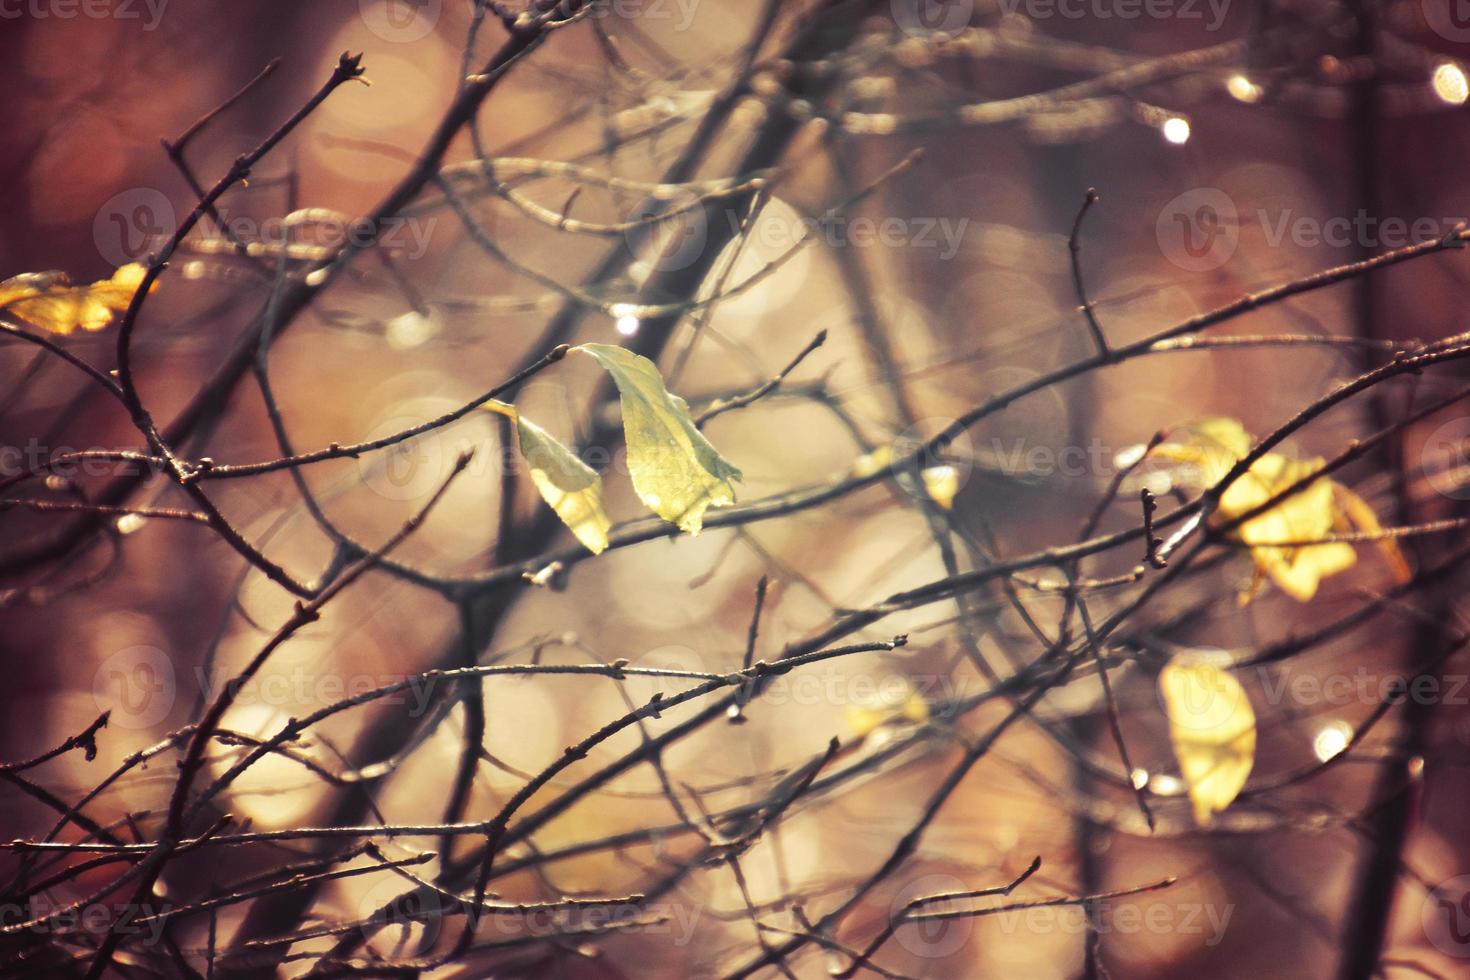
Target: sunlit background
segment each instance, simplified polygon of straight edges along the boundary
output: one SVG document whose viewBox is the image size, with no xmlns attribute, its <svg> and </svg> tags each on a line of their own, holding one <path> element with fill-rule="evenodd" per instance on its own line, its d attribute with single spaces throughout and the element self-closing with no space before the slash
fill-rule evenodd
<svg viewBox="0 0 1470 980">
<path fill-rule="evenodd" d="M 1343 8 L 1327 3 L 1164 3 L 1134 18 L 1127 3 L 933 3 L 851 4 L 858 35 L 820 106 L 786 104 L 779 55 L 812 4 L 783 3 L 750 93 L 734 106 L 692 180 L 726 179 L 775 114 L 819 115 L 792 136 L 740 238 L 691 218 L 660 229 L 722 252 L 693 309 L 659 352 L 664 379 L 697 410 L 766 382 L 827 330 L 777 392 L 710 421 L 705 434 L 743 473 L 742 502 L 841 478 L 879 447 L 927 438 L 983 400 L 1094 352 L 1075 294 L 1068 240 L 1088 187 L 1100 193 L 1076 236 L 1087 290 L 1114 348 L 1269 285 L 1453 232 L 1470 214 L 1464 159 L 1469 32 L 1431 0 L 1370 5 L 1373 42 L 1364 48 Z M 1240 674 L 1261 722 L 1254 780 L 1214 833 L 1193 826 L 1152 679 L 1160 661 L 1182 648 L 1248 652 L 1335 620 L 1392 584 L 1384 564 L 1370 548 L 1305 605 L 1268 586 L 1247 606 L 1250 560 L 1226 555 L 1156 599 L 1120 635 L 1112 681 L 1136 778 L 1149 778 L 1160 827 L 1151 835 L 1130 794 L 1095 673 L 1059 689 L 1004 735 L 940 810 L 908 861 L 851 911 L 835 937 L 858 950 L 912 897 L 1004 885 L 1042 858 L 1014 900 L 1095 894 L 1178 877 L 1162 891 L 1075 906 L 903 926 L 873 962 L 899 975 L 933 977 L 1337 976 L 1363 860 L 1380 841 L 1376 812 L 1416 793 L 1381 975 L 1461 976 L 1470 943 L 1436 929 L 1440 884 L 1469 871 L 1463 815 L 1470 722 L 1462 656 L 1442 662 L 1443 688 L 1414 745 L 1393 710 L 1340 765 L 1254 796 L 1250 791 L 1347 750 L 1388 682 L 1468 627 L 1462 598 L 1425 593 L 1285 663 Z M 140 388 L 155 418 L 172 419 L 267 306 L 277 271 L 300 274 L 411 170 L 466 73 L 480 69 L 506 34 L 491 16 L 466 57 L 473 5 L 457 0 L 134 4 L 101 17 L 29 0 L 0 12 L 0 277 L 55 268 L 87 283 L 155 250 L 198 199 L 162 147 L 278 58 L 280 66 L 188 143 L 187 164 L 207 188 L 317 90 L 343 51 L 363 52 L 368 82 L 339 88 L 220 202 L 230 232 L 261 247 L 242 260 L 211 220 L 185 243 L 149 300 L 133 345 Z M 479 246 L 433 185 L 270 346 L 269 379 L 297 450 L 379 438 L 454 410 L 545 350 L 544 327 L 623 235 L 560 229 L 545 214 L 594 224 L 632 221 L 735 76 L 762 12 L 755 0 L 629 0 L 559 32 L 509 73 L 479 112 L 476 138 L 513 179 L 514 201 L 487 192 L 469 133 L 454 140 L 448 178 L 500 255 Z M 1018 585 L 889 615 L 859 638 L 911 635 L 907 648 L 817 664 L 753 700 L 744 725 L 716 722 L 612 782 L 533 835 L 536 854 L 655 826 L 659 833 L 569 854 L 491 882 L 505 900 L 640 894 L 704 844 L 684 821 L 750 802 L 841 738 L 841 764 L 909 738 L 893 761 L 797 807 L 730 866 L 712 860 L 651 901 L 660 924 L 502 948 L 442 976 L 721 976 L 790 936 L 793 903 L 817 920 L 885 859 L 962 752 L 1007 715 L 999 703 L 947 720 L 929 708 L 986 688 L 965 649 L 1002 674 L 1043 652 L 1021 610 L 1054 636 L 1064 599 Z M 186 724 L 289 615 L 296 600 L 195 524 L 121 516 L 87 545 L 0 581 L 1 759 L 31 759 L 113 711 L 90 763 L 74 752 L 27 775 L 69 806 L 112 769 Z M 758 579 L 770 576 L 754 657 L 769 660 L 847 611 L 946 576 L 946 560 L 913 487 L 883 480 L 817 508 L 686 538 L 654 538 L 509 589 L 482 662 L 613 663 L 724 673 L 742 667 Z M 1383 356 L 1356 346 L 1292 346 L 1177 353 L 1134 360 L 1053 385 L 972 427 L 936 464 L 953 491 L 950 540 L 961 568 L 1072 542 L 1122 464 L 1160 429 L 1225 414 L 1260 435 Z M 425 504 L 465 447 L 478 455 L 396 560 L 438 576 L 469 576 L 503 565 L 502 510 L 526 527 L 544 508 L 523 474 L 505 505 L 499 419 L 479 412 L 402 447 L 300 470 L 324 515 L 312 515 L 288 472 L 210 484 L 212 499 L 273 561 L 312 581 L 334 554 L 321 518 L 372 548 Z M 437 824 L 466 739 L 466 706 L 409 690 L 400 701 L 339 713 L 241 778 L 215 806 L 258 831 L 321 826 L 355 807 L 354 824 Z M 262 738 L 315 709 L 439 663 L 462 627 L 453 604 L 401 576 L 372 571 L 274 655 L 222 724 Z M 462 820 L 485 820 L 566 747 L 675 682 L 536 676 L 485 681 L 483 754 Z M 1463 331 L 1469 269 L 1453 250 L 1260 309 L 1210 335 L 1334 335 L 1409 343 Z M 144 447 L 125 412 L 69 368 L 28 345 L 0 343 L 0 427 L 6 470 L 73 449 Z M 537 374 L 515 397 L 525 414 L 573 447 L 615 415 L 591 359 L 573 356 Z M 1287 452 L 1324 457 L 1457 385 L 1453 366 L 1359 397 L 1291 437 Z M 281 456 L 256 385 L 247 377 L 179 452 L 231 463 Z M 157 899 L 180 905 L 314 850 L 294 842 L 212 850 L 169 867 Z M 1390 525 L 1455 515 L 1459 485 L 1400 479 L 1376 455 L 1341 473 Z M 86 808 L 128 839 L 155 831 L 177 772 L 172 749 L 132 769 Z M 659 270 L 637 267 L 589 290 L 572 341 L 638 342 L 637 288 Z M 287 932 L 365 917 L 411 883 L 389 872 L 328 881 Z M 694 713 L 694 704 L 621 732 L 547 787 L 525 812 Z M 1003 102 L 1171 55 L 1226 45 L 1197 64 L 1030 105 Z M 171 938 L 187 952 L 248 932 L 240 904 L 178 921 Z M 0 803 L 5 839 L 45 836 L 57 807 L 11 784 Z M 66 514 L 0 514 L 0 556 L 56 532 Z M 1409 432 L 1405 466 L 1436 470 L 1454 409 Z M 645 517 L 620 455 L 607 464 L 607 510 L 615 523 Z M 367 947 L 385 958 L 435 948 L 423 925 L 377 932 Z M 110 366 L 116 329 L 67 338 L 67 350 Z M 89 896 L 118 872 L 106 864 L 53 889 L 56 903 Z M 1094 577 L 1126 574 L 1143 556 L 1134 543 L 1082 566 Z M 410 834 L 379 841 L 388 859 L 442 849 L 442 837 Z M 1139 483 L 1128 483 L 1101 529 L 1134 527 Z M 816 978 L 846 959 L 810 945 L 789 969 Z M 182 506 L 179 494 L 155 478 L 130 498 L 135 505 Z M 1098 621 L 1138 594 L 1133 586 L 1089 600 Z M 1415 564 L 1455 546 L 1454 532 L 1409 550 Z M 119 975 L 145 975 L 143 947 L 118 958 Z M 560 532 L 522 555 L 556 554 L 575 543 Z M 1176 483 L 1162 465 L 1145 475 L 1163 499 Z M 40 970 L 19 945 L 4 973 Z M 101 464 L 75 485 L 99 487 L 113 471 Z M 239 757 L 221 746 L 203 781 Z M 670 806 L 666 777 L 691 813 Z"/>
</svg>

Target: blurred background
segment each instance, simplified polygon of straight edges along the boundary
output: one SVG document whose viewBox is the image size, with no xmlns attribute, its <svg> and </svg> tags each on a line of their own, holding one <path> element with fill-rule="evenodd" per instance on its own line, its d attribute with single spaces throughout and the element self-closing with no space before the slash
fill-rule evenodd
<svg viewBox="0 0 1470 980">
<path fill-rule="evenodd" d="M 1093 354 L 1067 246 L 1088 187 L 1100 193 L 1075 239 L 1096 318 L 1115 349 L 1274 283 L 1452 233 L 1470 214 L 1464 159 L 1470 30 L 1453 3 L 907 1 L 837 4 L 815 44 L 825 61 L 791 45 L 815 4 L 781 3 L 758 51 L 746 50 L 767 12 L 753 0 L 625 0 L 561 30 L 508 73 L 449 152 L 444 180 L 489 250 L 433 184 L 269 346 L 269 384 L 297 450 L 378 438 L 434 418 L 481 394 L 548 349 L 547 325 L 572 307 L 570 341 L 641 345 L 695 411 L 758 387 L 827 331 L 777 391 L 703 429 L 743 474 L 742 502 L 840 479 L 876 449 L 930 437 L 981 401 Z M 1094 894 L 1179 877 L 1170 889 L 1077 905 L 902 926 L 873 964 L 917 977 L 1330 977 L 1352 964 L 1359 892 L 1380 849 L 1398 847 L 1384 814 L 1409 813 L 1379 975 L 1461 976 L 1470 948 L 1453 910 L 1467 889 L 1464 754 L 1470 735 L 1463 656 L 1437 661 L 1437 691 L 1358 734 L 1393 678 L 1416 671 L 1468 627 L 1453 575 L 1283 661 L 1239 673 L 1261 723 L 1253 783 L 1211 831 L 1193 826 L 1152 676 L 1179 649 L 1253 653 L 1343 618 L 1393 584 L 1371 548 L 1358 563 L 1305 605 L 1270 587 L 1242 607 L 1250 560 L 1223 552 L 1148 604 L 1112 638 L 1113 684 L 1134 769 L 1157 775 L 1153 834 L 1135 807 L 1094 673 L 1053 692 L 968 773 L 903 866 L 863 897 L 834 935 L 858 950 L 912 897 L 1006 884 L 1042 857 L 1016 900 Z M 278 58 L 279 66 L 186 145 L 187 165 L 207 187 L 318 90 L 342 51 L 363 52 L 367 81 L 332 93 L 185 243 L 148 303 L 133 344 L 141 395 L 159 420 L 178 414 L 267 307 L 276 275 L 301 275 L 411 171 L 467 72 L 480 69 L 506 35 L 491 15 L 466 53 L 476 11 L 460 0 L 100 4 L 29 0 L 0 9 L 0 276 L 55 269 L 88 283 L 156 250 L 198 199 L 163 147 Z M 689 816 L 746 805 L 840 737 L 842 764 L 868 769 L 795 807 L 732 866 L 711 859 L 649 899 L 662 923 L 487 948 L 442 976 L 698 976 L 726 974 L 829 910 L 888 856 L 965 748 L 1006 718 L 1005 704 L 945 712 L 1041 654 L 1068 604 L 1030 579 L 890 615 L 859 638 L 911 635 L 907 648 L 822 663 L 771 686 L 734 726 L 718 721 L 607 784 L 509 852 L 526 866 L 491 883 L 508 900 L 644 893 L 699 850 Z M 770 661 L 841 614 L 963 569 L 1073 541 L 1126 459 L 1159 430 L 1225 414 L 1259 436 L 1384 356 L 1369 343 L 1173 352 L 1078 374 L 981 421 L 937 459 L 948 508 L 894 479 L 777 518 L 618 548 L 481 606 L 482 663 L 612 663 L 723 673 L 741 668 L 759 578 L 770 581 L 753 655 Z M 0 597 L 4 759 L 31 759 L 112 711 L 92 762 L 72 753 L 28 776 L 69 807 L 108 772 L 190 722 L 290 614 L 294 600 L 203 527 L 122 516 L 63 553 L 7 565 Z M 269 756 L 213 804 L 256 829 L 485 819 L 571 743 L 677 682 L 543 675 L 486 681 L 476 708 L 441 687 L 332 716 L 302 740 L 299 760 Z M 394 557 L 431 577 L 462 578 L 568 548 L 522 473 L 507 481 L 497 417 L 479 413 L 386 452 L 327 462 L 290 472 L 212 483 L 212 500 L 272 559 L 311 582 L 333 561 L 331 527 L 374 547 L 424 505 L 464 447 L 480 451 L 431 519 Z M 402 573 L 374 571 L 277 652 L 224 718 L 228 730 L 261 737 L 322 706 L 442 663 L 467 628 L 454 600 Z M 1468 267 L 1454 250 L 1276 303 L 1210 334 L 1331 336 L 1408 345 L 1461 332 Z M 68 367 L 25 344 L 0 343 L 2 475 L 71 449 L 144 447 L 125 413 Z M 1445 472 L 1470 428 L 1453 409 L 1341 474 L 1390 525 L 1453 516 L 1468 493 Z M 615 441 L 596 459 L 598 432 L 618 415 L 590 358 L 571 356 L 521 387 L 515 405 L 607 473 L 607 510 L 615 523 L 644 517 Z M 210 942 L 300 931 L 365 918 L 412 882 L 378 873 L 322 883 L 305 909 L 241 902 L 170 925 L 170 939 L 197 968 Z M 726 181 L 784 118 L 792 121 L 753 207 L 688 207 L 652 234 L 557 227 L 557 216 L 617 228 L 691 192 L 649 194 L 720 112 L 718 127 L 685 181 Z M 1457 385 L 1454 367 L 1386 385 L 1331 412 L 1287 441 L 1291 455 L 1325 457 Z M 247 377 L 177 447 L 183 456 L 241 463 L 282 455 L 258 386 Z M 171 864 L 157 898 L 181 906 L 321 851 L 290 841 L 212 850 Z M 131 769 L 86 807 L 127 839 L 152 840 L 176 773 L 170 749 Z M 0 797 L 6 839 L 45 837 L 58 806 L 14 783 Z M 365 955 L 409 956 L 453 944 L 433 923 L 364 931 Z M 697 307 L 670 319 L 637 308 L 661 284 L 709 260 Z M 0 515 L 0 555 L 26 553 L 70 518 L 12 510 Z M 689 717 L 696 703 L 608 739 L 581 766 L 601 767 Z M 36 951 L 64 938 L 20 936 L 6 973 L 73 968 Z M 178 974 L 179 965 L 140 942 L 118 956 L 118 975 Z M 444 812 L 467 734 L 484 729 L 462 812 Z M 420 876 L 445 867 L 439 834 L 399 834 L 379 843 L 388 858 L 441 850 Z M 95 491 L 119 472 L 102 463 L 27 492 Z M 104 865 L 46 891 L 57 904 L 93 894 L 117 872 Z M 67 338 L 69 351 L 110 367 L 116 329 Z M 1088 576 L 1123 575 L 1141 559 L 1133 544 L 1082 564 Z M 1129 481 L 1101 530 L 1135 527 L 1139 485 Z M 809 944 L 788 969 L 815 977 L 846 960 Z M 182 506 L 178 492 L 153 477 L 128 498 L 134 505 Z M 1137 597 L 1136 585 L 1088 600 L 1099 622 Z M 1416 568 L 1455 549 L 1454 531 L 1411 548 Z M 493 919 L 482 938 L 536 937 L 534 923 Z M 756 64 L 748 93 L 722 104 L 747 57 Z M 1144 475 L 1162 496 L 1183 485 L 1162 465 Z M 481 178 L 476 141 L 495 162 L 499 193 Z M 616 249 L 631 253 L 615 276 L 590 277 Z M 527 813 L 573 784 L 579 767 L 549 785 Z M 241 750 L 221 745 L 206 774 L 225 772 Z M 268 968 L 304 975 L 310 958 Z"/>
</svg>

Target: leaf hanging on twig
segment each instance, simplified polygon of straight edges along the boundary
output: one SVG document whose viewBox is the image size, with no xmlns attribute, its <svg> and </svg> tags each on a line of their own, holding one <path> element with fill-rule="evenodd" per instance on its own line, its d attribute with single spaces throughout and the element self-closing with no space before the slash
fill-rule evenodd
<svg viewBox="0 0 1470 980">
<path fill-rule="evenodd" d="M 109 324 L 116 314 L 126 310 L 146 273 L 145 267 L 137 263 L 128 263 L 118 268 L 110 279 L 98 281 L 88 286 L 69 286 L 63 273 L 36 273 L 20 275 L 0 282 L 0 311 L 7 312 L 49 333 L 67 335 L 78 329 L 91 332 L 101 330 Z"/>
<path fill-rule="evenodd" d="M 610 522 L 603 508 L 602 481 L 600 475 L 565 446 L 529 420 L 518 416 L 517 429 L 520 451 L 530 467 L 531 478 L 541 496 L 584 546 L 596 555 L 607 547 Z"/>
<path fill-rule="evenodd" d="M 708 508 L 732 505 L 736 497 L 732 483 L 741 479 L 741 471 L 724 459 L 695 426 L 686 401 L 667 391 L 656 366 L 647 358 L 615 345 L 587 344 L 574 348 L 592 357 L 611 375 L 619 391 L 631 479 L 640 498 L 655 514 L 693 535 L 702 529 L 703 515 Z"/>
<path fill-rule="evenodd" d="M 1197 824 L 1207 825 L 1214 814 L 1227 808 L 1243 787 L 1253 767 L 1256 745 L 1256 717 L 1244 688 L 1230 673 L 1192 653 L 1173 657 L 1159 674 L 1159 685 L 1170 728 L 1170 737 L 1192 805 Z"/>
<path fill-rule="evenodd" d="M 542 498 L 585 547 L 595 554 L 601 553 L 608 545 L 608 530 L 612 524 L 604 511 L 602 477 L 567 447 L 521 414 L 511 405 L 496 400 L 485 404 L 484 408 L 513 420 L 516 426 L 518 448 L 529 468 L 532 481 Z"/>
<path fill-rule="evenodd" d="M 1302 488 L 1240 524 L 1233 535 L 1249 548 L 1256 567 L 1257 585 L 1266 575 L 1287 594 L 1304 603 L 1314 597 L 1322 580 L 1354 566 L 1358 557 L 1351 543 L 1329 540 L 1336 533 L 1357 529 L 1375 535 L 1383 531 L 1372 509 L 1358 495 L 1325 475 L 1310 481 L 1311 476 L 1324 468 L 1325 459 L 1297 460 L 1280 453 L 1266 453 L 1223 490 L 1216 515 L 1229 521 L 1261 508 L 1300 482 Z M 1158 447 L 1156 455 L 1193 465 L 1203 486 L 1212 486 L 1226 477 L 1235 464 L 1249 453 L 1252 439 L 1237 420 L 1216 417 L 1193 426 L 1183 440 Z M 1394 577 L 1403 582 L 1410 571 L 1395 541 L 1385 536 L 1377 544 Z M 1244 602 L 1255 594 L 1255 586 L 1241 596 Z"/>
</svg>

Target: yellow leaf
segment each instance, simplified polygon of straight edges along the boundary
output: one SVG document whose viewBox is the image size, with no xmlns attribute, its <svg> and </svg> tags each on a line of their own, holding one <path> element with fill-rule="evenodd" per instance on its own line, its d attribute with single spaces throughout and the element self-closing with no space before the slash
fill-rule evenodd
<svg viewBox="0 0 1470 980">
<path fill-rule="evenodd" d="M 736 500 L 732 481 L 741 480 L 740 470 L 724 459 L 696 428 L 685 400 L 668 392 L 656 366 L 646 358 L 620 347 L 601 344 L 586 344 L 575 348 L 593 357 L 611 375 L 619 391 L 631 480 L 641 500 L 657 515 L 693 535 L 700 531 L 704 512 L 710 507 L 728 506 Z"/>
<path fill-rule="evenodd" d="M 1167 443 L 1154 450 L 1158 457 L 1188 463 L 1198 469 L 1197 482 L 1206 486 L 1214 484 L 1224 477 L 1235 463 L 1249 452 L 1252 439 L 1237 420 L 1224 417 L 1210 417 L 1184 430 L 1184 441 Z"/>
<path fill-rule="evenodd" d="M 1233 534 L 1250 549 L 1258 580 L 1267 575 L 1284 592 L 1303 603 L 1314 597 L 1323 579 L 1352 567 L 1357 559 L 1355 548 L 1347 542 L 1292 545 L 1296 542 L 1321 541 L 1353 525 L 1368 532 L 1382 532 L 1375 514 L 1359 496 L 1324 475 L 1238 526 Z M 1237 420 L 1213 417 L 1187 429 L 1183 441 L 1160 446 L 1157 455 L 1185 463 L 1196 469 L 1199 486 L 1216 485 L 1250 450 L 1252 439 Z M 1266 453 L 1222 492 L 1215 519 L 1231 521 L 1270 502 L 1291 487 L 1323 469 L 1324 459 L 1296 460 L 1280 453 Z M 1395 542 L 1387 538 L 1378 544 L 1396 578 L 1406 578 L 1409 571 Z M 1256 593 L 1254 587 L 1242 594 L 1242 605 Z"/>
<path fill-rule="evenodd" d="M 1207 825 L 1214 814 L 1227 808 L 1243 787 L 1253 767 L 1256 744 L 1256 719 L 1248 697 L 1240 683 L 1229 673 L 1191 653 L 1175 656 L 1160 672 L 1159 685 L 1170 728 L 1170 738 L 1199 826 Z"/>
<path fill-rule="evenodd" d="M 1322 579 L 1350 568 L 1356 563 L 1356 552 L 1350 544 L 1337 542 L 1286 548 L 1270 544 L 1313 541 L 1333 535 L 1337 513 L 1333 482 L 1324 476 L 1306 485 L 1303 489 L 1240 525 L 1235 532 L 1240 540 L 1251 547 L 1251 553 L 1259 571 L 1269 575 L 1279 588 L 1299 601 L 1309 601 L 1315 594 Z M 1324 460 L 1296 461 L 1272 452 L 1264 456 L 1223 493 L 1219 510 L 1221 517 L 1234 518 L 1254 509 L 1323 467 Z"/>
<path fill-rule="evenodd" d="M 530 468 L 532 481 L 542 498 L 585 547 L 599 555 L 608 545 L 607 532 L 612 524 L 604 511 L 601 476 L 568 448 L 535 424 L 524 418 L 513 405 L 493 399 L 481 405 L 482 409 L 508 418 L 516 424 L 518 449 Z M 550 576 L 552 565 L 536 574 Z M 547 584 L 533 576 L 531 582 L 540 585 Z M 561 563 L 552 563 L 558 571 Z"/>
<path fill-rule="evenodd" d="M 516 416 L 519 449 L 530 467 L 531 478 L 541 496 L 584 546 L 596 555 L 607 547 L 610 522 L 604 510 L 601 476 L 566 447 L 529 420 Z"/>
<path fill-rule="evenodd" d="M 97 331 L 107 326 L 116 314 L 126 310 L 146 273 L 145 267 L 137 263 L 129 263 L 118 268 L 110 279 L 99 281 L 88 286 L 69 286 L 63 273 L 39 273 L 22 275 L 0 282 L 0 309 L 51 333 L 65 335 L 79 328 L 86 331 Z"/>
</svg>

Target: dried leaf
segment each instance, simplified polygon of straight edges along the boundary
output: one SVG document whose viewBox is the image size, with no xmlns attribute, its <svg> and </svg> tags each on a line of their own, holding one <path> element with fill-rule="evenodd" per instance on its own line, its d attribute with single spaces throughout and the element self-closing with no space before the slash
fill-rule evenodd
<svg viewBox="0 0 1470 980">
<path fill-rule="evenodd" d="M 129 263 L 118 268 L 110 279 L 96 282 L 88 286 L 69 286 L 63 273 L 34 273 L 17 276 L 0 283 L 0 309 L 50 333 L 66 335 L 77 329 L 96 332 L 107 326 L 116 314 L 126 310 L 146 273 L 145 267 L 137 263 Z"/>
<path fill-rule="evenodd" d="M 1321 540 L 1348 528 L 1349 523 L 1369 532 L 1382 531 L 1375 514 L 1357 495 L 1324 475 L 1241 525 L 1234 532 L 1237 539 L 1249 547 L 1259 580 L 1266 575 L 1287 594 L 1305 603 L 1314 597 L 1322 580 L 1354 566 L 1358 557 L 1350 543 L 1326 541 L 1320 544 L 1293 544 Z M 1249 452 L 1253 440 L 1237 420 L 1214 417 L 1188 429 L 1184 440 L 1159 446 L 1156 455 L 1192 465 L 1200 487 L 1216 484 Z M 1266 453 L 1223 491 L 1216 513 L 1217 520 L 1233 520 L 1259 507 L 1324 467 L 1324 459 L 1296 460 L 1279 453 Z M 1407 567 L 1395 543 L 1388 539 L 1379 545 L 1396 577 L 1407 575 Z M 1255 593 L 1254 587 L 1241 596 L 1244 603 Z"/>
<path fill-rule="evenodd" d="M 654 513 L 692 535 L 699 533 L 706 508 L 731 505 L 736 500 L 732 482 L 742 479 L 740 471 L 721 456 L 695 426 L 686 402 L 667 391 L 656 366 L 650 360 L 618 346 L 588 343 L 575 349 L 591 355 L 612 377 L 619 390 L 630 472 L 636 493 Z"/>
<path fill-rule="evenodd" d="M 1230 673 L 1192 653 L 1172 658 L 1159 674 L 1159 685 L 1170 728 L 1170 739 L 1199 825 L 1208 825 L 1213 815 L 1227 808 L 1243 787 L 1253 767 L 1256 744 L 1256 718 L 1245 689 Z"/>
<path fill-rule="evenodd" d="M 1275 546 L 1271 543 L 1303 542 L 1316 540 L 1333 535 L 1337 512 L 1334 501 L 1334 482 L 1324 476 L 1262 513 L 1240 525 L 1235 534 L 1248 546 L 1260 573 L 1266 574 L 1285 592 L 1303 603 L 1313 598 L 1322 579 L 1352 567 L 1358 558 L 1351 544 L 1337 542 L 1291 547 Z M 1221 517 L 1232 518 L 1250 511 L 1323 467 L 1324 460 L 1295 461 L 1279 454 L 1267 454 L 1223 493 L 1219 510 Z"/>
</svg>

